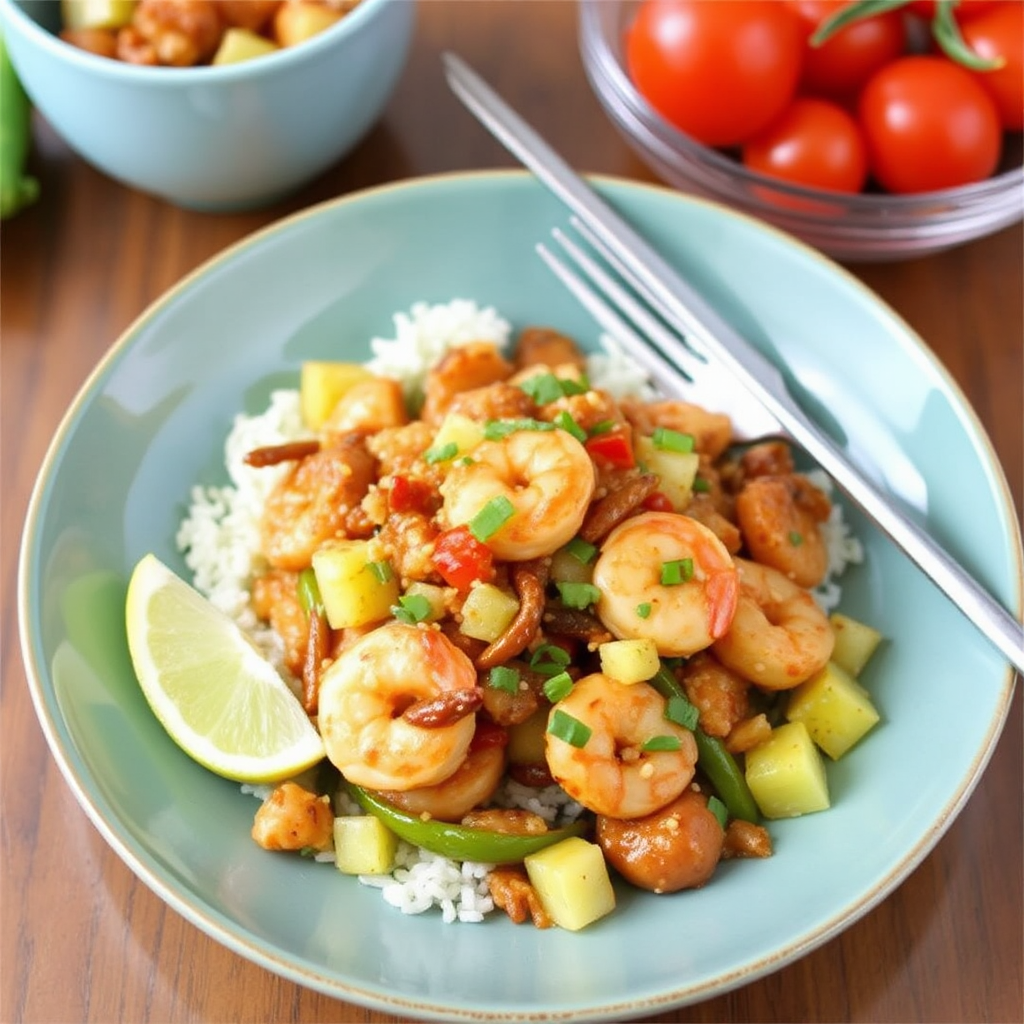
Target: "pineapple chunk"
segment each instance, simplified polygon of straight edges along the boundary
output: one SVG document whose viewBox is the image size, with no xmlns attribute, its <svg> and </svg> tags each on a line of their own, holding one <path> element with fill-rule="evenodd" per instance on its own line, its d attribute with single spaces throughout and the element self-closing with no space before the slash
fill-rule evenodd
<svg viewBox="0 0 1024 1024">
<path fill-rule="evenodd" d="M 239 63 L 277 51 L 279 47 L 271 40 L 247 29 L 236 27 L 231 27 L 225 30 L 220 44 L 212 59 L 212 64 L 216 66 Z"/>
<path fill-rule="evenodd" d="M 544 909 L 556 925 L 575 932 L 609 913 L 615 908 L 615 895 L 601 848 L 579 837 L 570 837 L 525 858 L 524 862 L 529 879 Z"/>
<path fill-rule="evenodd" d="M 612 640 L 598 646 L 602 672 L 621 683 L 630 684 L 651 679 L 658 672 L 660 661 L 657 647 L 654 641 L 649 639 Z"/>
<path fill-rule="evenodd" d="M 877 724 L 880 718 L 866 690 L 848 673 L 835 663 L 831 663 L 791 692 L 786 711 L 787 720 L 804 722 L 813 741 L 834 760 L 839 758 Z"/>
<path fill-rule="evenodd" d="M 285 47 L 294 46 L 311 38 L 341 20 L 344 13 L 341 9 L 325 4 L 293 0 L 279 6 L 273 18 L 273 33 L 280 46 Z"/>
<path fill-rule="evenodd" d="M 467 455 L 484 440 L 484 425 L 459 413 L 449 413 L 442 422 L 429 449 L 436 454 L 442 452 L 449 446 L 454 446 L 449 456 L 441 461 L 446 461 Z"/>
<path fill-rule="evenodd" d="M 775 728 L 768 740 L 746 753 L 746 781 L 759 808 L 765 817 L 771 819 L 787 818 L 827 809 L 830 805 L 824 762 L 807 729 L 803 722 L 790 722 Z"/>
<path fill-rule="evenodd" d="M 882 638 L 881 634 L 872 627 L 840 613 L 833 613 L 829 619 L 835 639 L 832 660 L 851 676 L 857 677 L 878 646 Z"/>
<path fill-rule="evenodd" d="M 515 596 L 490 583 L 481 583 L 471 589 L 462 606 L 462 622 L 459 629 L 463 634 L 489 643 L 499 638 L 506 630 L 519 609 L 519 603 Z"/>
<path fill-rule="evenodd" d="M 695 452 L 679 452 L 657 447 L 650 437 L 643 436 L 636 439 L 636 455 L 638 462 L 645 466 L 648 471 L 657 474 L 660 480 L 659 489 L 671 502 L 675 511 L 682 511 L 689 503 L 692 496 L 692 488 L 699 466 L 699 455 Z"/>
<path fill-rule="evenodd" d="M 588 583 L 592 582 L 593 572 L 593 558 L 590 563 L 583 561 L 570 551 L 568 547 L 561 547 L 552 556 L 550 570 L 550 577 L 553 582 Z"/>
<path fill-rule="evenodd" d="M 445 588 L 439 586 L 418 581 L 412 581 L 404 593 L 408 596 L 421 596 L 426 599 L 430 606 L 430 612 L 423 621 L 432 622 L 439 620 L 445 615 L 447 605 Z"/>
<path fill-rule="evenodd" d="M 546 764 L 546 739 L 549 711 L 545 706 L 523 721 L 508 727 L 507 757 L 510 763 L 519 765 Z"/>
<path fill-rule="evenodd" d="M 340 872 L 351 875 L 378 875 L 390 873 L 394 865 L 399 839 L 375 816 L 367 814 L 335 817 L 333 829 L 336 865 Z"/>
<path fill-rule="evenodd" d="M 313 554 L 312 564 L 329 624 L 335 629 L 365 625 L 389 617 L 391 606 L 398 601 L 399 585 L 393 574 L 385 581 L 381 581 L 369 565 L 374 560 L 371 554 L 369 542 L 361 540 L 341 540 L 322 548 Z"/>
<path fill-rule="evenodd" d="M 339 432 L 360 431 L 371 433 L 391 427 L 403 426 L 409 421 L 400 381 L 383 377 L 372 377 L 368 379 L 353 381 L 336 401 L 323 425 L 326 429 Z"/>
<path fill-rule="evenodd" d="M 373 378 L 373 374 L 362 365 L 350 363 L 309 361 L 302 364 L 300 372 L 300 409 L 304 424 L 312 430 L 319 430 L 327 420 L 337 403 L 353 384 Z"/>
<path fill-rule="evenodd" d="M 138 0 L 62 0 L 61 7 L 62 24 L 64 28 L 75 30 L 102 29 L 116 29 L 130 25 Z"/>
</svg>

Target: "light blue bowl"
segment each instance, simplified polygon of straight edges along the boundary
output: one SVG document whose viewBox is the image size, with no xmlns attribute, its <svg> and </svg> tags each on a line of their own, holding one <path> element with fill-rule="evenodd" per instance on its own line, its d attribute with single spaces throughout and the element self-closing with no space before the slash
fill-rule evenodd
<svg viewBox="0 0 1024 1024">
<path fill-rule="evenodd" d="M 394 336 L 393 314 L 417 302 L 467 298 L 497 308 L 515 327 L 546 324 L 593 345 L 599 330 L 542 265 L 533 248 L 567 211 L 528 174 L 508 172 L 446 176 L 367 191 L 322 205 L 270 226 L 198 269 L 141 316 L 107 354 L 75 400 L 44 462 L 29 510 L 20 566 L 19 611 L 28 680 L 42 728 L 61 770 L 92 821 L 127 864 L 172 907 L 221 943 L 273 971 L 338 998 L 397 1014 L 449 1021 L 577 1021 L 642 1017 L 717 994 L 771 972 L 830 939 L 891 892 L 929 852 L 965 804 L 990 757 L 1009 709 L 1014 677 L 1005 662 L 927 580 L 858 514 L 847 517 L 865 546 L 865 559 L 844 577 L 843 609 L 880 629 L 887 639 L 862 676 L 882 714 L 882 723 L 828 772 L 833 804 L 829 811 L 771 825 L 776 851 L 770 859 L 726 862 L 706 888 L 662 897 L 620 885 L 617 911 L 579 933 L 514 925 L 499 913 L 480 924 L 444 924 L 439 912 L 408 918 L 334 867 L 261 850 L 248 837 L 256 801 L 193 762 L 174 745 L 150 711 L 131 669 L 124 636 L 123 600 L 131 567 L 148 550 L 186 574 L 174 537 L 194 483 L 226 483 L 222 443 L 238 410 L 261 411 L 274 387 L 295 386 L 303 359 L 366 359 L 371 336 Z M 916 508 L 925 524 L 1009 607 L 1020 611 L 1023 574 L 1017 516 L 990 444 L 957 388 L 920 338 L 857 280 L 808 248 L 742 215 L 662 189 L 604 180 L 600 189 L 738 327 L 809 389 L 852 455 Z"/>
<path fill-rule="evenodd" d="M 302 45 L 232 66 L 185 68 L 139 67 L 89 54 L 59 40 L 60 7 L 56 0 L 0 0 L 0 23 L 13 65 L 31 99 L 56 131 L 83 158 L 115 179 L 184 207 L 222 211 L 263 206 L 302 186 L 348 153 L 378 119 L 395 86 L 406 59 L 415 23 L 415 0 L 365 0 L 337 24 Z"/>
</svg>

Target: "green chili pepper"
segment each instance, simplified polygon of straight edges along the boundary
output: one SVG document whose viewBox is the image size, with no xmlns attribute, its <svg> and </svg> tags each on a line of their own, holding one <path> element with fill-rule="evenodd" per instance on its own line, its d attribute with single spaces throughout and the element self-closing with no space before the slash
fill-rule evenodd
<svg viewBox="0 0 1024 1024">
<path fill-rule="evenodd" d="M 366 812 L 374 815 L 399 837 L 419 847 L 451 859 L 493 864 L 520 863 L 526 856 L 569 837 L 583 835 L 587 830 L 587 824 L 582 821 L 540 834 L 524 835 L 507 834 L 409 815 L 381 798 L 354 784 L 347 783 L 349 792 Z"/>
<path fill-rule="evenodd" d="M 324 615 L 324 607 L 315 573 L 312 567 L 306 567 L 299 575 L 297 585 L 299 602 L 305 612 L 309 615 Z"/>
<path fill-rule="evenodd" d="M 760 814 L 739 765 L 720 739 L 707 735 L 699 726 L 692 729 L 698 752 L 698 766 L 711 783 L 732 817 L 755 823 L 759 822 Z M 676 698 L 689 702 L 682 688 L 669 668 L 663 664 L 650 683 L 667 699 Z"/>
<path fill-rule="evenodd" d="M 25 174 L 25 165 L 31 142 L 31 104 L 10 61 L 2 35 L 0 35 L 0 219 L 11 217 L 36 199 L 40 188 L 36 179 Z"/>
</svg>

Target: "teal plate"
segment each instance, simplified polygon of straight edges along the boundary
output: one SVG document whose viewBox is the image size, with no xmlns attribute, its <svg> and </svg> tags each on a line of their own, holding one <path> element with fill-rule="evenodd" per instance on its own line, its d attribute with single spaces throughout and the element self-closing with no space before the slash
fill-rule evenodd
<svg viewBox="0 0 1024 1024">
<path fill-rule="evenodd" d="M 591 1020 L 650 1015 L 726 991 L 773 971 L 833 937 L 892 891 L 930 851 L 969 797 L 997 741 L 1010 704 L 1014 677 L 1005 662 L 909 563 L 853 510 L 847 517 L 865 545 L 866 559 L 845 576 L 844 610 L 877 626 L 888 637 L 863 678 L 882 713 L 883 722 L 841 762 L 830 766 L 832 810 L 772 825 L 776 854 L 765 861 L 727 862 L 702 891 L 659 897 L 621 886 L 617 912 L 580 933 L 516 926 L 499 914 L 478 925 L 444 924 L 437 912 L 410 918 L 384 904 L 379 894 L 321 864 L 262 851 L 248 838 L 255 801 L 181 754 L 153 718 L 135 682 L 126 650 L 121 608 L 128 574 L 148 550 L 185 573 L 173 539 L 194 482 L 222 483 L 221 445 L 237 410 L 260 411 L 273 387 L 295 384 L 302 359 L 367 357 L 367 338 L 393 334 L 392 314 L 417 302 L 469 298 L 494 307 L 516 327 L 543 322 L 592 344 L 598 330 L 543 266 L 532 247 L 567 216 L 563 207 L 525 173 L 445 175 L 339 198 L 272 225 L 210 261 L 146 311 L 111 349 L 73 403 L 46 457 L 30 507 L 20 563 L 20 622 L 33 700 L 52 753 L 87 815 L 128 866 L 175 910 L 215 939 L 271 971 L 342 1000 L 398 1014 L 445 1020 Z M 1009 607 L 1021 607 L 1022 549 L 1010 495 L 988 440 L 958 389 L 907 325 L 856 280 L 814 251 L 742 215 L 658 188 L 601 179 L 599 189 L 755 343 L 784 363 L 821 422 Z"/>
</svg>

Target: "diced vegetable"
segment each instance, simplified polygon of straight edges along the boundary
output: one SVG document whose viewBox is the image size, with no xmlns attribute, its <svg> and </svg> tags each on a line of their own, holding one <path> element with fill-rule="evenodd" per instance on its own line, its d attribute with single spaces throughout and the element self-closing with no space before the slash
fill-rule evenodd
<svg viewBox="0 0 1024 1024">
<path fill-rule="evenodd" d="M 0 219 L 7 219 L 35 201 L 40 193 L 38 180 L 26 173 L 26 165 L 31 147 L 31 103 L 10 60 L 2 34 L 0 34 Z"/>
<path fill-rule="evenodd" d="M 421 621 L 433 622 L 443 617 L 446 608 L 445 591 L 442 587 L 418 581 L 412 581 L 405 592 L 406 596 L 422 597 L 429 604 L 430 610 L 428 615 Z"/>
<path fill-rule="evenodd" d="M 319 430 L 327 420 L 339 400 L 352 385 L 371 378 L 372 374 L 363 365 L 350 363 L 310 361 L 302 364 L 300 372 L 300 406 L 303 422 L 312 430 Z"/>
<path fill-rule="evenodd" d="M 585 442 L 585 447 L 592 457 L 603 461 L 620 468 L 632 468 L 636 463 L 634 452 L 628 435 L 620 428 L 614 428 L 606 432 L 595 434 Z"/>
<path fill-rule="evenodd" d="M 466 525 L 460 525 L 444 532 L 436 538 L 431 561 L 446 583 L 462 592 L 478 581 L 487 581 L 493 576 L 493 554 L 487 545 L 476 539 Z"/>
<path fill-rule="evenodd" d="M 398 602 L 399 584 L 392 573 L 388 579 L 382 579 L 383 573 L 375 572 L 370 566 L 376 561 L 371 552 L 369 542 L 361 540 L 341 540 L 319 549 L 313 556 L 312 564 L 329 624 L 335 629 L 365 625 L 389 617 L 391 606 Z"/>
<path fill-rule="evenodd" d="M 611 912 L 615 907 L 616 900 L 604 857 L 600 847 L 580 837 L 572 837 L 526 857 L 524 862 L 528 876 L 544 909 L 556 925 L 571 931 L 579 930 Z"/>
<path fill-rule="evenodd" d="M 570 545 L 560 548 L 552 555 L 550 571 L 550 577 L 553 582 L 590 583 L 593 575 L 593 555 L 588 559 L 588 548 L 596 554 L 596 548 L 577 538 Z"/>
<path fill-rule="evenodd" d="M 771 819 L 788 818 L 827 809 L 831 805 L 823 759 L 803 722 L 789 722 L 774 729 L 769 739 L 746 753 L 746 780 L 752 794 L 764 816 Z"/>
<path fill-rule="evenodd" d="M 851 676 L 857 677 L 876 650 L 882 638 L 881 633 L 872 627 L 841 613 L 833 613 L 829 619 L 835 638 L 832 660 Z"/>
<path fill-rule="evenodd" d="M 548 708 L 541 708 L 524 721 L 508 728 L 507 756 L 511 764 L 525 765 L 545 763 L 546 736 L 548 717 Z"/>
<path fill-rule="evenodd" d="M 334 841 L 337 870 L 350 875 L 377 875 L 390 873 L 394 866 L 399 837 L 374 815 L 349 815 L 334 818 Z"/>
<path fill-rule="evenodd" d="M 449 413 L 442 422 L 428 451 L 431 455 L 427 460 L 446 461 L 467 455 L 484 440 L 484 424 L 457 413 Z"/>
<path fill-rule="evenodd" d="M 514 595 L 490 583 L 483 583 L 472 588 L 463 603 L 460 630 L 465 635 L 491 643 L 504 633 L 519 609 L 519 602 Z"/>
<path fill-rule="evenodd" d="M 602 672 L 623 684 L 630 684 L 651 679 L 660 669 L 660 661 L 655 641 L 648 639 L 630 639 L 606 642 L 598 647 Z"/>
<path fill-rule="evenodd" d="M 252 31 L 238 27 L 231 27 L 225 30 L 220 44 L 211 61 L 212 65 L 222 65 L 239 63 L 277 51 L 279 47 L 272 41 Z"/>
<path fill-rule="evenodd" d="M 785 715 L 789 721 L 803 722 L 813 741 L 833 759 L 838 759 L 878 723 L 880 717 L 867 691 L 853 677 L 832 661 L 812 677 L 791 691 Z"/>
<path fill-rule="evenodd" d="M 635 440 L 637 460 L 650 472 L 655 473 L 660 479 L 659 492 L 667 497 L 675 511 L 682 511 L 689 502 L 692 495 L 693 484 L 699 465 L 699 455 L 694 451 L 687 452 L 675 450 L 673 448 L 660 446 L 651 437 L 640 437 Z"/>
</svg>

